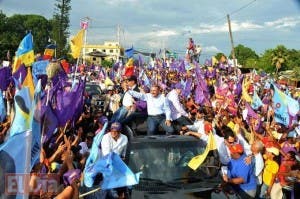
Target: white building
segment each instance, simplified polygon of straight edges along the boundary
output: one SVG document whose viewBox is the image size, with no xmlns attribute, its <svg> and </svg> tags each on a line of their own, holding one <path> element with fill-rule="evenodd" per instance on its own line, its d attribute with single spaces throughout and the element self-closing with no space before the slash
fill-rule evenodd
<svg viewBox="0 0 300 199">
<path fill-rule="evenodd" d="M 105 41 L 104 44 L 100 45 L 94 44 L 86 44 L 84 52 L 85 56 L 83 56 L 83 59 L 85 59 L 86 63 L 93 64 L 91 63 L 98 65 L 99 63 L 100 65 L 102 60 L 111 60 L 116 61 L 120 59 L 120 58 L 124 56 L 124 48 L 120 46 L 119 42 L 109 41 Z"/>
</svg>

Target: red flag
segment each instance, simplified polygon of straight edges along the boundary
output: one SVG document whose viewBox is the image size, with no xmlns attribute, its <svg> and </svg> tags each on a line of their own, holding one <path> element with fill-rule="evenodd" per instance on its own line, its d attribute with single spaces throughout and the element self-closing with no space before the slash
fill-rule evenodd
<svg viewBox="0 0 300 199">
<path fill-rule="evenodd" d="M 70 73 L 70 66 L 68 62 L 64 59 L 62 61 L 61 59 L 61 64 L 65 72 L 68 74 Z"/>
</svg>

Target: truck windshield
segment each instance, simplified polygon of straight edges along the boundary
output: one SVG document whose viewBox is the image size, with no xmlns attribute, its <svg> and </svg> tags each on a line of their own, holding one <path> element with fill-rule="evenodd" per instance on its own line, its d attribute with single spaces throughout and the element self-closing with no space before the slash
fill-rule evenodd
<svg viewBox="0 0 300 199">
<path fill-rule="evenodd" d="M 204 149 L 204 144 L 198 140 L 195 139 L 187 141 L 176 141 L 168 142 L 167 140 L 163 141 L 153 142 L 136 142 L 131 145 L 129 161 L 129 166 L 133 172 L 142 172 L 141 178 L 154 180 L 160 180 L 163 182 L 171 182 L 175 180 L 197 178 L 199 174 L 190 169 L 187 165 L 190 160 L 195 156 L 203 153 Z"/>
</svg>

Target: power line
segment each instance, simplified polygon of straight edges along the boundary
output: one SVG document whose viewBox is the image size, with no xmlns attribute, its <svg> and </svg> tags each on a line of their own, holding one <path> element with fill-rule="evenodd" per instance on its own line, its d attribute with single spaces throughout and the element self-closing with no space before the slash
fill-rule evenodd
<svg viewBox="0 0 300 199">
<path fill-rule="evenodd" d="M 249 6 L 257 0 L 254 0 L 245 5 L 234 11 L 229 14 L 232 15 L 233 15 L 238 12 L 244 9 Z"/>
</svg>

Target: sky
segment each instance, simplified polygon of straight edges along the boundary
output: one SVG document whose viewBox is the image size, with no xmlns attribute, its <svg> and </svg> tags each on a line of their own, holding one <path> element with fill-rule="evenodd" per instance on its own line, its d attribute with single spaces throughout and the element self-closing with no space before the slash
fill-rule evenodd
<svg viewBox="0 0 300 199">
<path fill-rule="evenodd" d="M 73 0 L 71 4 L 72 9 L 70 12 L 70 36 L 75 35 L 80 29 L 80 21 L 89 17 L 89 26 L 87 36 L 87 44 L 101 44 L 105 41 L 117 40 L 117 28 L 119 25 L 119 40 L 125 48 L 133 47 L 138 50 L 150 52 L 157 52 L 161 49 L 165 48 L 183 55 L 185 53 L 187 42 L 189 37 L 193 38 L 196 44 L 203 48 L 201 58 L 208 58 L 219 52 L 229 55 L 231 48 L 227 18 L 227 13 L 230 17 L 234 46 L 241 44 L 252 49 L 259 55 L 263 53 L 268 49 L 273 49 L 279 45 L 283 45 L 289 49 L 293 49 L 300 50 L 300 0 Z M 41 15 L 48 19 L 53 16 L 55 0 L 0 0 L 0 10 L 8 16 L 15 14 L 34 14 Z"/>
</svg>

